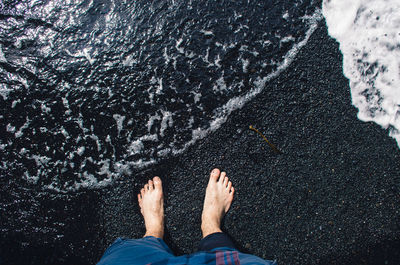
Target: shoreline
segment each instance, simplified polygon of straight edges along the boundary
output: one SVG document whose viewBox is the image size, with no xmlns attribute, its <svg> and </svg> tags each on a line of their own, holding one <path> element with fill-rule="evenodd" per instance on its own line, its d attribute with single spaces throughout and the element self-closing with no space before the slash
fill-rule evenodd
<svg viewBox="0 0 400 265">
<path fill-rule="evenodd" d="M 59 229 L 65 237 L 59 239 L 51 238 L 59 231 L 51 231 L 44 236 L 26 235 L 23 230 L 1 236 L 0 262 L 14 259 L 14 264 L 53 264 L 55 260 L 60 264 L 84 264 L 97 262 L 106 249 L 116 238 L 122 236 L 136 238 L 143 236 L 144 230 L 143 222 L 136 200 L 136 194 L 149 177 L 158 175 L 163 179 L 165 192 L 166 242 L 177 255 L 195 251 L 201 238 L 200 219 L 205 189 L 211 169 L 217 167 L 226 171 L 236 190 L 234 202 L 225 219 L 223 228 L 234 240 L 240 250 L 268 259 L 276 259 L 279 264 L 374 264 L 379 263 L 396 264 L 400 259 L 400 192 L 400 152 L 394 139 L 388 136 L 387 131 L 372 123 L 366 123 L 357 119 L 357 110 L 352 106 L 348 81 L 342 74 L 342 56 L 335 41 L 328 36 L 325 21 L 321 21 L 318 27 L 287 70 L 269 82 L 263 92 L 240 109 L 233 112 L 226 122 L 220 129 L 198 142 L 181 155 L 162 161 L 156 166 L 118 180 L 112 185 L 100 190 L 86 190 L 66 195 L 48 194 L 39 198 L 39 208 L 44 212 L 51 210 L 52 220 L 64 220 L 68 225 Z M 265 135 L 283 154 L 276 154 L 258 134 L 248 128 L 252 125 Z M 22 241 L 32 242 L 28 248 L 24 248 Z"/>
</svg>

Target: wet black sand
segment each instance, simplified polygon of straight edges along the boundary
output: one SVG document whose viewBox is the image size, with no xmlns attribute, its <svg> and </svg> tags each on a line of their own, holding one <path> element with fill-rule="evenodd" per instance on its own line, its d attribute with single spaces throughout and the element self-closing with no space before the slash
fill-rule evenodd
<svg viewBox="0 0 400 265">
<path fill-rule="evenodd" d="M 38 215 L 36 220 L 28 220 L 15 229 L 15 233 L 1 234 L 0 264 L 92 264 L 99 260 L 106 247 L 118 236 L 139 237 L 144 233 L 143 222 L 137 207 L 136 194 L 149 177 L 159 174 L 165 185 L 167 242 L 177 254 L 194 252 L 201 237 L 200 220 L 203 198 L 209 172 L 215 166 L 227 172 L 237 191 L 233 205 L 225 220 L 224 229 L 234 239 L 241 250 L 269 259 L 277 259 L 278 264 L 400 264 L 400 152 L 395 141 L 377 124 L 360 122 L 356 116 L 357 110 L 352 106 L 348 81 L 342 74 L 342 59 L 337 43 L 328 36 L 323 21 L 319 27 L 288 70 L 269 83 L 263 93 L 240 110 L 233 113 L 223 127 L 178 157 L 162 162 L 156 167 L 130 175 L 103 190 L 93 190 L 62 196 L 55 194 L 36 195 L 35 206 L 31 206 L 31 191 L 15 187 L 23 201 L 22 206 L 28 209 L 34 207 Z M 55 229 L 44 233 L 27 233 L 32 222 L 52 223 Z M 259 135 L 247 128 L 251 124 L 265 134 L 284 154 L 275 154 Z M 66 225 L 58 228 L 54 223 L 62 220 Z M 14 217 L 2 215 L 2 222 Z"/>
</svg>

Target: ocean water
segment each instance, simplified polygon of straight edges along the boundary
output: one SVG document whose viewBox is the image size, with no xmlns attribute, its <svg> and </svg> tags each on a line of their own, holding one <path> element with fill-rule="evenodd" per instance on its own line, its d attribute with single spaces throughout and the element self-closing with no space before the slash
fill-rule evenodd
<svg viewBox="0 0 400 265">
<path fill-rule="evenodd" d="M 329 34 L 339 42 L 341 51 L 343 55 L 343 72 L 350 82 L 352 101 L 353 105 L 358 109 L 358 119 L 365 121 L 373 121 L 389 131 L 390 136 L 396 139 L 398 145 L 400 148 L 400 1 L 394 0 L 356 0 L 352 1 L 338 0 L 331 1 L 325 0 L 322 9 L 328 28 Z"/>
<path fill-rule="evenodd" d="M 305 45 L 321 19 L 321 2 L 309 0 L 285 1 L 134 1 L 113 0 L 103 1 L 65 0 L 34 1 L 20 0 L 16 1 L 2 1 L 0 7 L 0 127 L 1 178 L 42 190 L 63 193 L 89 188 L 101 188 L 132 171 L 150 166 L 166 158 L 179 154 L 220 127 L 233 111 L 240 108 L 264 89 L 266 82 L 282 73 L 292 62 L 300 48 Z"/>
</svg>

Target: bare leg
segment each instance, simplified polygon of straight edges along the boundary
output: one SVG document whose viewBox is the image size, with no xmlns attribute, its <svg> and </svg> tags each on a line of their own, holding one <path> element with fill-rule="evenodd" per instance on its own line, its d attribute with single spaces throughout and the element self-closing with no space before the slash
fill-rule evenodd
<svg viewBox="0 0 400 265">
<path fill-rule="evenodd" d="M 153 236 L 162 239 L 164 234 L 164 215 L 163 196 L 162 183 L 160 177 L 154 177 L 153 180 L 149 180 L 147 184 L 141 190 L 139 195 L 138 193 L 138 200 L 141 211 L 144 218 L 146 230 L 144 237 L 149 236 Z"/>
<path fill-rule="evenodd" d="M 206 191 L 203 210 L 202 215 L 202 222 L 201 226 L 203 238 L 213 233 L 221 232 L 221 222 L 224 216 L 230 208 L 233 199 L 234 193 L 234 189 L 225 172 L 221 173 L 219 169 L 215 169 L 211 172 L 208 185 Z"/>
</svg>

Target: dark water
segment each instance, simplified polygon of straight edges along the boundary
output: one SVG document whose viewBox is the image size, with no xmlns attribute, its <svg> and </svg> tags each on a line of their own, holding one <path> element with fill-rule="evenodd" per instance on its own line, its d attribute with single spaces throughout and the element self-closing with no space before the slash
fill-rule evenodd
<svg viewBox="0 0 400 265">
<path fill-rule="evenodd" d="M 230 113 L 241 106 L 263 89 L 263 83 L 278 74 L 287 66 L 312 32 L 315 21 L 319 20 L 319 1 L 299 1 L 50 1 L 2 1 L 0 16 L 0 130 L 1 174 L 3 179 L 12 178 L 22 185 L 27 183 L 39 189 L 65 192 L 77 190 L 83 187 L 104 187 L 126 172 L 153 164 L 162 159 L 182 152 L 190 145 L 219 127 Z"/>
<path fill-rule="evenodd" d="M 95 216 L 93 194 L 85 191 L 104 188 L 128 172 L 140 170 L 185 151 L 187 147 L 219 128 L 234 109 L 240 108 L 264 89 L 264 84 L 284 71 L 313 32 L 320 17 L 319 11 L 320 1 L 165 1 L 1 1 L 0 6 L 0 186 L 1 239 L 0 264 L 7 255 L 17 257 L 22 250 L 37 257 L 48 257 L 49 262 L 62 259 L 70 253 L 82 257 L 89 253 L 86 247 L 88 234 L 99 233 L 100 228 L 91 226 L 90 216 Z M 48 245 L 56 246 L 57 254 L 46 253 Z M 10 240 L 17 245 L 7 245 Z M 40 263 L 32 259 L 31 264 Z"/>
</svg>

